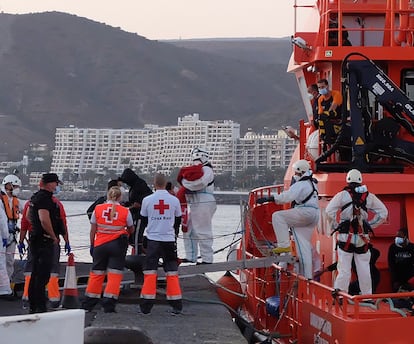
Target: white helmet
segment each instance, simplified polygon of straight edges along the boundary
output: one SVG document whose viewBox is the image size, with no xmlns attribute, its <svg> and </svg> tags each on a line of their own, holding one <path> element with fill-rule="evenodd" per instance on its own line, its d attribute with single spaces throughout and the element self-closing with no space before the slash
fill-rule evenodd
<svg viewBox="0 0 414 344">
<path fill-rule="evenodd" d="M 308 171 L 310 170 L 310 165 L 308 161 L 303 159 L 295 162 L 292 167 L 294 173 L 298 173 L 303 174 Z"/>
<path fill-rule="evenodd" d="M 22 187 L 21 186 L 22 184 L 20 178 L 15 175 L 11 174 L 4 177 L 2 183 L 3 186 L 9 183 L 10 183 L 14 186 Z"/>
<path fill-rule="evenodd" d="M 351 169 L 347 174 L 346 178 L 346 182 L 349 183 L 362 183 L 362 175 L 360 171 L 356 169 Z"/>
<path fill-rule="evenodd" d="M 209 159 L 209 155 L 205 150 L 198 148 L 194 148 L 192 151 L 192 155 L 193 161 L 196 160 L 200 160 L 203 164 L 207 163 Z"/>
</svg>

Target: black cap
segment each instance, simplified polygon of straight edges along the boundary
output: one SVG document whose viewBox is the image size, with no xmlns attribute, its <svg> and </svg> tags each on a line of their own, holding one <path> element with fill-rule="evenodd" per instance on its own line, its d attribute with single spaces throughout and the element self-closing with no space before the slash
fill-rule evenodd
<svg viewBox="0 0 414 344">
<path fill-rule="evenodd" d="M 63 184 L 62 181 L 60 181 L 57 174 L 53 173 L 46 173 L 42 175 L 42 177 L 41 181 L 45 184 L 49 183 L 56 182 L 60 184 Z"/>
</svg>

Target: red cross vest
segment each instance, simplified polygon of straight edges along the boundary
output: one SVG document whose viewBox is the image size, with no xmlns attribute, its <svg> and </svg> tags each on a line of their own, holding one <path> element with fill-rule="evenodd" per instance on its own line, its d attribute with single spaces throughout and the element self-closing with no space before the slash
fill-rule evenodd
<svg viewBox="0 0 414 344">
<path fill-rule="evenodd" d="M 105 203 L 96 206 L 95 213 L 97 229 L 95 237 L 94 245 L 95 247 L 117 239 L 122 235 L 128 235 L 127 227 L 128 208 L 122 206 L 118 204 Z M 115 207 L 114 217 L 111 220 L 110 216 L 113 206 Z"/>
</svg>

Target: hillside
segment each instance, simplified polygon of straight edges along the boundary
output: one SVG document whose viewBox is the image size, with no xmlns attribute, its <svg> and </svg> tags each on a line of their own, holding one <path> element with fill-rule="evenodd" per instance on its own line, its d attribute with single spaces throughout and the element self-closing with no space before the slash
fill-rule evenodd
<svg viewBox="0 0 414 344">
<path fill-rule="evenodd" d="M 199 42 L 195 45 L 189 41 L 169 42 L 150 41 L 140 36 L 77 16 L 55 12 L 20 15 L 0 14 L 0 120 L 2 131 L 0 153 L 9 153 L 10 158 L 18 158 L 23 150 L 33 142 L 53 144 L 55 127 L 72 125 L 83 127 L 141 127 L 147 123 L 163 125 L 175 124 L 178 116 L 195 112 L 200 113 L 202 120 L 232 119 L 242 124 L 242 131 L 250 127 L 257 131 L 264 127 L 276 128 L 286 124 L 295 125 L 304 114 L 296 90 L 296 85 L 292 76 L 286 73 L 286 66 L 291 48 L 288 40 L 279 40 Z"/>
</svg>

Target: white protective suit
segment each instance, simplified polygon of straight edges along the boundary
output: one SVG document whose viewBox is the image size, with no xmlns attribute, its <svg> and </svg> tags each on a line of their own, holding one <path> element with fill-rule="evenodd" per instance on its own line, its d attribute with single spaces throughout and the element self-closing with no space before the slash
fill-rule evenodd
<svg viewBox="0 0 414 344">
<path fill-rule="evenodd" d="M 8 245 L 6 249 L 6 266 L 9 277 L 10 278 L 12 277 L 14 270 L 14 263 L 17 243 L 16 242 L 19 238 L 14 237 L 19 233 L 15 234 L 9 233 L 8 236 Z M 23 211 L 24 203 L 22 200 L 18 199 L 19 205 L 19 209 L 20 213 Z M 9 201 L 9 205 L 12 210 L 13 207 L 13 196 L 11 197 L 6 194 Z M 0 211 L 6 214 L 6 211 L 3 203 L 0 199 Z M 7 214 L 6 216 L 6 222 L 7 220 Z"/>
<path fill-rule="evenodd" d="M 188 231 L 183 234 L 185 252 L 187 261 L 196 262 L 200 250 L 201 259 L 203 263 L 213 263 L 213 243 L 212 218 L 216 210 L 216 203 L 214 195 L 214 175 L 213 170 L 210 166 L 206 165 L 202 167 L 203 175 L 200 179 L 190 181 L 186 179 L 182 179 L 182 185 L 190 192 L 186 192 L 186 199 L 188 207 Z"/>
<path fill-rule="evenodd" d="M 10 280 L 7 272 L 6 263 L 6 247 L 3 247 L 2 241 L 0 244 L 0 295 L 9 295 L 13 293 L 10 287 Z M 7 221 L 7 217 L 4 211 L 0 209 L 0 235 L 2 239 L 7 239 L 9 236 Z"/>
<path fill-rule="evenodd" d="M 370 263 L 371 253 L 368 249 L 366 253 L 361 253 L 347 252 L 338 247 L 337 254 L 338 252 L 337 276 L 334 283 L 334 288 L 347 292 L 350 284 L 352 267 L 352 259 L 354 259 L 359 283 L 362 294 L 372 294 L 372 283 L 370 269 Z M 378 227 L 387 217 L 388 211 L 384 204 L 373 194 L 369 193 L 366 199 L 366 208 L 375 214 L 373 218 L 368 222 L 372 228 Z M 332 228 L 337 228 L 338 224 L 336 223 L 337 213 L 343 206 L 352 202 L 352 197 L 348 191 L 344 190 L 334 196 L 328 204 L 326 210 L 327 217 L 332 222 Z M 353 216 L 353 206 L 351 204 L 340 213 L 340 223 L 347 220 L 352 220 Z M 351 243 L 356 247 L 363 247 L 367 242 L 363 240 L 359 234 L 352 234 Z M 343 242 L 347 242 L 349 234 L 343 233 L 338 235 L 338 241 Z M 368 213 L 361 208 L 361 219 L 368 220 Z M 365 239 L 369 242 L 369 234 L 364 234 Z"/>
<path fill-rule="evenodd" d="M 312 251 L 311 238 L 315 227 L 319 220 L 319 208 L 317 190 L 316 184 L 310 179 L 300 180 L 291 185 L 288 190 L 274 196 L 275 202 L 278 204 L 290 203 L 295 200 L 296 204 L 292 209 L 276 211 L 272 215 L 272 224 L 276 234 L 278 247 L 290 247 L 290 241 L 289 228 L 291 228 L 296 245 L 296 249 L 299 259 L 300 273 L 309 279 L 313 278 L 312 255 Z M 312 175 L 309 170 L 302 177 L 308 177 Z M 312 195 L 304 204 L 303 202 L 311 193 Z"/>
</svg>

